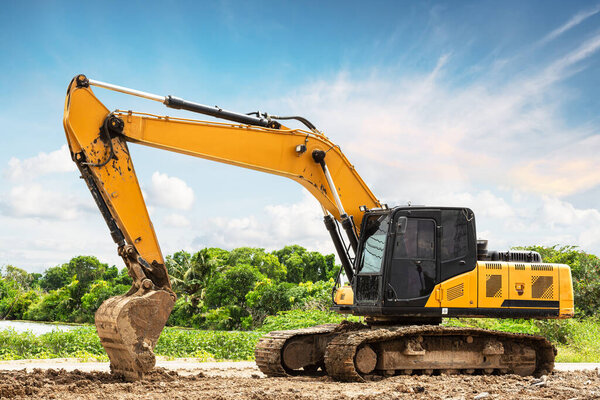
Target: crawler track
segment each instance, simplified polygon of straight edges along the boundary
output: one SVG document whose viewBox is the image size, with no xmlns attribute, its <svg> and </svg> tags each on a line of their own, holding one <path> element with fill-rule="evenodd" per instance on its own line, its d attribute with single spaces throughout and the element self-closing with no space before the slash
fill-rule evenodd
<svg viewBox="0 0 600 400">
<path fill-rule="evenodd" d="M 261 338 L 255 349 L 255 354 L 256 364 L 263 373 L 269 376 L 278 376 L 295 375 L 301 373 L 300 371 L 293 371 L 286 367 L 282 360 L 282 354 L 285 344 L 290 340 L 299 336 L 320 335 L 325 335 L 333 333 L 339 324 L 326 324 L 313 327 L 293 330 L 275 331 L 269 333 Z"/>
<path fill-rule="evenodd" d="M 472 328 L 461 328 L 434 326 L 409 326 L 355 331 L 339 334 L 329 342 L 325 354 L 325 365 L 328 375 L 339 381 L 364 381 L 379 375 L 385 376 L 416 373 L 431 374 L 436 372 L 447 373 L 515 373 L 521 375 L 539 375 L 548 373 L 553 370 L 555 349 L 545 338 L 526 334 L 515 334 Z M 377 365 L 366 373 L 359 371 L 357 356 L 359 350 L 369 345 L 369 350 L 363 353 L 370 353 L 366 365 Z M 388 361 L 386 366 L 384 358 Z"/>
</svg>

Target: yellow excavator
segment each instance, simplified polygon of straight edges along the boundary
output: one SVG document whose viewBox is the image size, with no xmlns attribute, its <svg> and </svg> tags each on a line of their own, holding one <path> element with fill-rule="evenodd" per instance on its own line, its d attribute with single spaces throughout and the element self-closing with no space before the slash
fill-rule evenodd
<svg viewBox="0 0 600 400">
<path fill-rule="evenodd" d="M 78 74 L 68 86 L 63 122 L 70 151 L 106 223 L 133 280 L 132 288 L 124 295 L 107 299 L 98 310 L 95 319 L 98 334 L 110 360 L 111 370 L 132 380 L 139 379 L 156 365 L 153 350 L 176 300 L 129 152 L 128 142 L 149 146 L 290 178 L 304 186 L 321 204 L 326 225 L 342 266 L 332 295 L 334 311 L 365 317 L 363 323 L 328 324 L 304 329 L 272 332 L 261 338 L 255 350 L 256 364 L 268 376 L 325 373 L 341 381 L 360 381 L 399 374 L 465 373 L 538 375 L 550 372 L 554 366 L 555 349 L 544 337 L 439 325 L 444 317 L 511 318 L 568 318 L 574 315 L 573 288 L 568 265 L 543 263 L 538 253 L 529 251 L 490 251 L 485 240 L 477 240 L 474 214 L 469 208 L 410 206 L 389 207 L 379 202 L 340 149 L 304 117 L 271 115 L 259 112 L 242 114 L 169 96 L 160 96 L 90 79 Z M 160 102 L 168 107 L 208 115 L 229 122 L 212 122 L 117 110 L 110 112 L 91 91 L 92 86 L 103 88 Z M 308 129 L 289 129 L 279 121 L 294 119 L 305 125 Z M 349 283 L 342 284 L 341 271 Z"/>
</svg>

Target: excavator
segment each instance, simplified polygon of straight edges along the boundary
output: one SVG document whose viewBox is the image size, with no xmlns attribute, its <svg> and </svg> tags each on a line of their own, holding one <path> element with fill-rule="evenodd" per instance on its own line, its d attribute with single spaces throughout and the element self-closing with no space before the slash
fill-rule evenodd
<svg viewBox="0 0 600 400">
<path fill-rule="evenodd" d="M 574 316 L 573 288 L 569 265 L 543 263 L 539 253 L 528 251 L 488 251 L 486 240 L 477 240 L 474 212 L 468 208 L 405 205 L 391 208 L 379 202 L 338 146 L 305 118 L 297 116 L 279 116 L 258 112 L 242 114 L 169 96 L 162 96 L 90 79 L 79 74 L 70 81 L 65 102 L 63 123 L 71 154 L 106 223 L 134 284 L 125 295 L 109 298 L 98 308 L 95 318 L 97 332 L 110 360 L 111 371 L 130 380 L 140 379 L 156 365 L 153 350 L 177 298 L 172 290 L 164 260 L 136 175 L 128 146 L 129 142 L 286 177 L 299 183 L 320 202 L 325 223 L 342 266 L 332 293 L 333 311 L 362 317 L 362 323 L 348 322 L 270 333 L 261 338 L 255 349 L 256 364 L 268 377 L 324 373 L 339 381 L 363 381 L 401 374 L 496 374 L 543 375 L 553 370 L 556 350 L 549 341 L 540 336 L 441 325 L 443 317 L 563 319 Z M 110 111 L 94 96 L 92 86 L 164 103 L 167 107 L 211 116 L 224 122 L 205 121 L 120 110 Z M 281 124 L 285 120 L 296 120 L 308 129 L 291 129 Z"/>
</svg>

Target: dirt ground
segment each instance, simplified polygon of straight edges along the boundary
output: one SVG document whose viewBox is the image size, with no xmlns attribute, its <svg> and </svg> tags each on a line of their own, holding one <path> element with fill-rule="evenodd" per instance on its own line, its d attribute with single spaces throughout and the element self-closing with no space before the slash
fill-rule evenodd
<svg viewBox="0 0 600 400">
<path fill-rule="evenodd" d="M 517 399 L 521 400 L 540 399 L 600 399 L 600 374 L 599 370 L 577 371 L 558 371 L 540 379 L 510 375 L 506 376 L 398 376 L 375 382 L 361 383 L 338 383 L 325 376 L 313 377 L 266 378 L 252 366 L 247 364 L 233 366 L 226 364 L 212 363 L 203 370 L 193 369 L 168 370 L 158 367 L 142 381 L 134 383 L 126 382 L 106 372 L 57 369 L 29 369 L 0 371 L 0 398 L 31 399 L 140 399 L 255 399 L 362 399 Z"/>
</svg>

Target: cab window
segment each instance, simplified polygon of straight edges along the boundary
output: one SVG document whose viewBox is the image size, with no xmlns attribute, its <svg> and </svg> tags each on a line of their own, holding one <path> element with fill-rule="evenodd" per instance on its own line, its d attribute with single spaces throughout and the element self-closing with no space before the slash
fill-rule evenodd
<svg viewBox="0 0 600 400">
<path fill-rule="evenodd" d="M 364 243 L 361 252 L 359 267 L 359 273 L 367 274 L 372 273 L 380 273 L 384 258 L 386 241 L 388 231 L 389 219 L 389 214 L 384 215 L 378 215 L 370 216 L 367 221 L 364 234 L 365 236 Z"/>
<path fill-rule="evenodd" d="M 433 220 L 410 218 L 407 221 L 407 226 L 404 234 L 396 236 L 396 243 L 394 251 L 394 258 L 407 259 L 412 259 L 431 260 L 435 259 L 435 223 Z"/>
<path fill-rule="evenodd" d="M 466 257 L 468 250 L 468 222 L 464 210 L 442 210 L 442 226 L 443 226 L 441 242 L 441 254 L 442 262 Z"/>
</svg>

